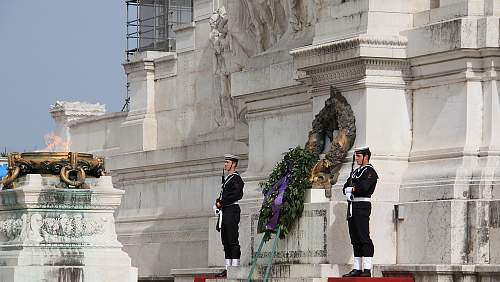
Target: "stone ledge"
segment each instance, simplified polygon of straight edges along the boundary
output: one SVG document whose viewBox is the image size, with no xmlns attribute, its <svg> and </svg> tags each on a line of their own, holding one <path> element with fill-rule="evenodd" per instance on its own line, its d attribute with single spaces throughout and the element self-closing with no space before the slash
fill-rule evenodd
<svg viewBox="0 0 500 282">
<path fill-rule="evenodd" d="M 178 269 L 172 269 L 170 274 L 174 277 L 192 277 L 200 275 L 212 275 L 220 273 L 226 268 L 223 267 L 215 267 L 211 268 L 198 268 Z"/>
<path fill-rule="evenodd" d="M 273 264 L 271 269 L 270 278 L 279 279 L 303 279 L 324 278 L 338 276 L 349 271 L 350 267 L 348 265 L 340 264 Z M 241 266 L 239 267 L 232 267 L 228 269 L 228 278 L 240 280 L 247 279 L 251 266 Z M 266 270 L 267 265 L 257 265 L 257 266 L 253 275 L 252 280 L 257 279 L 262 279 Z"/>
<path fill-rule="evenodd" d="M 500 277 L 500 264 L 466 265 L 455 265 L 433 264 L 399 264 L 397 265 L 381 265 L 380 268 L 384 276 L 389 276 L 405 274 L 408 275 L 426 275 L 430 274 L 441 275 L 455 275 L 459 274 L 466 275 L 486 275 L 490 274 L 493 276 Z"/>
<path fill-rule="evenodd" d="M 349 278 L 328 278 L 328 282 L 339 282 L 343 281 L 354 282 L 414 282 L 414 278 L 412 277 L 381 277 L 377 278 L 371 277 L 353 277 Z"/>
</svg>

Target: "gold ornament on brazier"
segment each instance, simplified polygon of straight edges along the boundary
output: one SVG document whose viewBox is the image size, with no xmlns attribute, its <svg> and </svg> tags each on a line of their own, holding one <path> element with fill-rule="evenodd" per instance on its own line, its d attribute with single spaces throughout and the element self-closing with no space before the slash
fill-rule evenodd
<svg viewBox="0 0 500 282">
<path fill-rule="evenodd" d="M 85 188 L 85 178 L 90 177 L 96 178 L 105 175 L 104 161 L 104 157 L 95 157 L 91 154 L 87 153 L 69 152 L 26 152 L 24 153 L 10 153 L 8 157 L 8 174 L 0 181 L 3 185 L 4 189 L 14 188 L 13 183 L 19 177 L 27 174 L 58 175 L 61 181 L 67 184 L 68 188 Z"/>
</svg>

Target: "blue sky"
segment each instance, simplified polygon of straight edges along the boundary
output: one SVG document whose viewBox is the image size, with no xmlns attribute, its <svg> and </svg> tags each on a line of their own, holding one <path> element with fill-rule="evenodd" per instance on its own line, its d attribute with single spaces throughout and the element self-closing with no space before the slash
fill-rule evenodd
<svg viewBox="0 0 500 282">
<path fill-rule="evenodd" d="M 125 85 L 126 77 L 121 65 L 125 59 L 126 42 L 125 37 L 126 8 L 124 0 L 49 0 L 45 1 L 31 0 L 0 0 L 0 111 L 3 121 L 0 132 L 0 150 L 17 151 L 29 151 L 45 148 L 43 136 L 54 130 L 54 124 L 48 110 L 50 105 L 58 101 L 82 101 L 105 104 L 107 112 L 121 111 L 126 93 Z"/>
</svg>

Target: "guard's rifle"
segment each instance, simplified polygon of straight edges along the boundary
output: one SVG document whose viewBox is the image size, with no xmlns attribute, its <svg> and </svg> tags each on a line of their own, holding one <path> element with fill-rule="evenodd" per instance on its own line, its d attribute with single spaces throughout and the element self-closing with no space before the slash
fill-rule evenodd
<svg viewBox="0 0 500 282">
<path fill-rule="evenodd" d="M 349 187 L 353 187 L 353 178 L 352 178 L 354 170 L 355 156 L 355 154 L 353 154 L 351 166 L 351 169 L 349 177 Z"/>
</svg>

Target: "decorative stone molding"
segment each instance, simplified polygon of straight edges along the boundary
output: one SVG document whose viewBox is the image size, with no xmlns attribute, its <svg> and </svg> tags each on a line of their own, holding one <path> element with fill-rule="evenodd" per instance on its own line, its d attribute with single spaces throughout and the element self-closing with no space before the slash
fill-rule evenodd
<svg viewBox="0 0 500 282">
<path fill-rule="evenodd" d="M 394 59 L 375 58 L 361 59 L 344 62 L 340 62 L 335 64 L 328 64 L 320 65 L 307 71 L 306 72 L 307 77 L 311 78 L 312 85 L 316 85 L 360 81 L 368 75 L 378 76 L 382 76 L 386 75 L 400 77 L 404 80 L 410 76 L 410 66 L 407 60 L 402 59 L 398 60 Z M 382 82 L 387 83 L 387 81 L 380 81 Z M 399 84 L 403 82 L 400 80 Z M 397 83 L 395 81 L 391 83 Z"/>
<path fill-rule="evenodd" d="M 98 103 L 92 104 L 85 102 L 74 102 L 60 101 L 56 101 L 55 105 L 50 105 L 49 111 L 53 117 L 60 115 L 64 115 L 69 117 L 73 119 L 77 119 L 82 117 L 86 117 L 102 115 L 105 113 L 105 106 Z"/>
<path fill-rule="evenodd" d="M 46 136 L 46 142 L 49 147 L 45 150 L 60 151 L 66 151 L 70 149 L 71 141 L 69 127 L 72 122 L 90 117 L 100 116 L 105 114 L 105 106 L 98 103 L 94 104 L 83 102 L 78 102 L 56 101 L 56 104 L 50 106 L 49 111 L 56 124 L 55 136 L 54 133 Z M 62 142 L 56 142 L 57 138 L 62 138 Z"/>
<path fill-rule="evenodd" d="M 395 36 L 389 37 L 382 37 L 362 35 L 362 36 L 335 41 L 323 43 L 319 44 L 295 49 L 289 52 L 291 56 L 298 57 L 305 57 L 313 55 L 321 55 L 328 54 L 358 47 L 361 45 L 369 45 L 384 46 L 393 48 L 395 47 L 397 48 L 406 47 L 408 40 L 404 37 Z"/>
<path fill-rule="evenodd" d="M 397 49 L 406 49 L 407 43 L 407 38 L 395 36 L 389 37 L 383 37 L 365 36 L 367 35 L 353 38 L 325 43 L 295 49 L 289 52 L 294 58 L 294 64 L 298 70 L 303 70 L 318 65 L 332 63 L 340 61 L 342 59 L 358 58 L 361 56 L 359 49 L 364 47 L 373 48 L 387 48 L 392 50 Z M 345 52 L 354 50 L 354 53 Z"/>
</svg>

